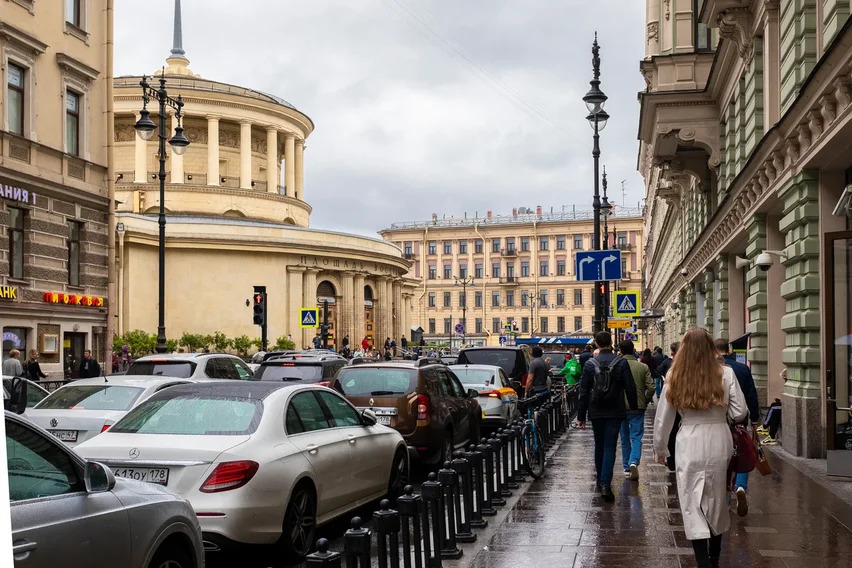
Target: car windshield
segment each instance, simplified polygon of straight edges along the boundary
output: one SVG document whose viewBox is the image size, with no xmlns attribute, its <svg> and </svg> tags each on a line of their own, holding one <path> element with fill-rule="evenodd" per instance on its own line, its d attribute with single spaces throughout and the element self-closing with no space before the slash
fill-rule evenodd
<svg viewBox="0 0 852 568">
<path fill-rule="evenodd" d="M 507 376 L 512 376 L 514 371 L 517 357 L 522 355 L 515 350 L 485 349 L 475 350 L 463 351 L 459 356 L 458 364 L 472 364 L 497 366 L 501 367 Z"/>
<path fill-rule="evenodd" d="M 36 409 L 106 410 L 113 411 L 120 411 L 129 409 L 143 392 L 143 388 L 105 384 L 103 385 L 69 385 L 61 388 L 49 395 L 36 405 Z"/>
<path fill-rule="evenodd" d="M 416 369 L 385 368 L 368 367 L 362 368 L 350 368 L 341 369 L 338 380 L 344 395 L 351 396 L 379 396 L 397 394 L 405 394 L 412 391 L 417 387 L 418 373 Z"/>
<path fill-rule="evenodd" d="M 196 363 L 185 361 L 152 361 L 138 361 L 131 364 L 126 373 L 128 375 L 165 376 L 179 378 L 187 378 L 191 377 L 196 367 Z"/>
<path fill-rule="evenodd" d="M 566 358 L 565 353 L 545 353 L 544 356 L 545 359 L 550 358 L 551 360 L 550 366 L 554 368 L 558 368 L 560 369 L 564 366 Z"/>
<path fill-rule="evenodd" d="M 494 371 L 483 369 L 474 369 L 454 366 L 451 369 L 463 384 L 467 385 L 470 384 L 490 384 L 494 376 Z"/>
<path fill-rule="evenodd" d="M 312 364 L 298 364 L 290 362 L 288 363 L 278 363 L 263 365 L 258 372 L 257 378 L 262 381 L 283 381 L 300 380 L 306 382 L 316 382 L 322 380 L 322 367 L 320 363 Z"/>
<path fill-rule="evenodd" d="M 187 395 L 171 398 L 160 398 L 147 400 L 131 411 L 111 428 L 109 432 L 122 433 L 188 435 L 243 435 L 253 433 L 256 429 L 263 412 L 262 401 L 233 396 Z"/>
</svg>

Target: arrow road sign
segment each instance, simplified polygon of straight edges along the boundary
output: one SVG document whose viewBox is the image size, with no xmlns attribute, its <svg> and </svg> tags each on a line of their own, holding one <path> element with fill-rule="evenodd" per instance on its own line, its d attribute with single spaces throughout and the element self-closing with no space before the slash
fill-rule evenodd
<svg viewBox="0 0 852 568">
<path fill-rule="evenodd" d="M 639 290 L 613 291 L 613 315 L 616 317 L 634 317 L 640 315 L 641 301 L 641 293 Z"/>
<path fill-rule="evenodd" d="M 589 282 L 611 280 L 621 280 L 622 276 L 621 271 L 621 250 L 602 250 L 600 251 L 585 251 L 576 253 L 575 264 L 576 262 L 575 271 L 578 282 Z"/>
</svg>

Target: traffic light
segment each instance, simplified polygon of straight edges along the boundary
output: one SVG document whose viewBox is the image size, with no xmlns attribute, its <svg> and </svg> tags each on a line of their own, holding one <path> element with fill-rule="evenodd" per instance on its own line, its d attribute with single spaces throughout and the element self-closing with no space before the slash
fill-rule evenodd
<svg viewBox="0 0 852 568">
<path fill-rule="evenodd" d="M 260 326 L 266 326 L 267 314 L 266 291 L 265 286 L 254 286 L 253 303 L 253 324 Z"/>
<path fill-rule="evenodd" d="M 601 296 L 605 295 L 605 283 L 602 282 L 599 286 L 599 292 Z"/>
<path fill-rule="evenodd" d="M 327 338 L 329 334 L 330 329 L 330 325 L 326 323 L 324 323 L 320 325 L 320 334 L 323 339 Z"/>
</svg>

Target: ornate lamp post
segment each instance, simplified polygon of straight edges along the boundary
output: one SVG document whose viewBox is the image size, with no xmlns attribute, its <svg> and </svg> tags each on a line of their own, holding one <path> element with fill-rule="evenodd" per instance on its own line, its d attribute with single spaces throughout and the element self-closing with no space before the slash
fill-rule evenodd
<svg viewBox="0 0 852 568">
<path fill-rule="evenodd" d="M 467 329 L 466 322 L 466 306 L 467 302 L 466 287 L 475 285 L 473 276 L 467 276 L 463 278 L 454 277 L 455 282 L 454 283 L 455 286 L 461 286 L 463 290 L 462 293 L 464 301 L 463 301 L 461 306 L 462 310 L 462 325 L 463 329 L 462 336 L 462 346 L 466 345 L 466 333 Z"/>
<path fill-rule="evenodd" d="M 600 89 L 600 65 L 599 48 L 596 32 L 592 50 L 593 78 L 590 82 L 591 88 L 583 98 L 589 112 L 587 118 L 594 132 L 593 140 L 594 142 L 592 154 L 594 163 L 594 192 L 593 199 L 594 221 L 593 245 L 595 250 L 601 250 L 601 228 L 600 224 L 601 210 L 601 202 L 599 192 L 599 161 L 600 157 L 599 134 L 606 126 L 609 116 L 603 108 L 608 97 Z M 600 290 L 602 284 L 599 280 L 595 285 L 593 292 L 595 311 L 593 331 L 597 332 L 604 328 L 604 312 L 603 299 Z"/>
<path fill-rule="evenodd" d="M 604 167 L 602 178 L 602 184 L 603 190 L 602 203 L 600 207 L 600 214 L 603 219 L 603 250 L 609 249 L 608 219 L 612 213 L 612 204 L 608 201 L 607 192 L 607 179 L 606 172 Z M 606 327 L 605 323 L 609 316 L 610 288 L 610 282 L 607 280 L 603 282 L 603 321 L 602 330 Z M 613 237 L 613 246 L 615 246 L 615 240 Z"/>
<path fill-rule="evenodd" d="M 166 223 L 164 203 L 165 199 L 165 183 L 166 173 L 165 169 L 166 151 L 166 106 L 173 107 L 177 121 L 174 136 L 168 141 L 175 155 L 182 155 L 185 151 L 190 142 L 184 135 L 181 120 L 183 103 L 180 94 L 177 99 L 169 97 L 165 87 L 166 83 L 164 76 L 160 76 L 158 89 L 152 88 L 147 81 L 147 77 L 143 76 L 141 83 L 143 95 L 143 107 L 140 113 L 140 117 L 135 126 L 137 133 L 143 140 L 147 141 L 151 139 L 157 129 L 159 140 L 158 154 L 159 162 L 159 181 L 160 197 L 158 221 L 159 227 L 159 262 L 158 285 L 158 327 L 156 352 L 161 353 L 167 352 L 164 315 L 165 293 L 165 227 Z M 158 125 L 151 120 L 147 105 L 151 98 L 157 99 L 159 103 L 158 118 Z"/>
</svg>

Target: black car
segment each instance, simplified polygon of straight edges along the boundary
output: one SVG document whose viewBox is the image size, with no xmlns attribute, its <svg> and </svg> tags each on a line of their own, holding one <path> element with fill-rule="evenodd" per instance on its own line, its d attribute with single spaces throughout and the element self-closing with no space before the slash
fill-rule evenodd
<svg viewBox="0 0 852 568">
<path fill-rule="evenodd" d="M 565 364 L 567 353 L 563 351 L 551 351 L 542 353 L 545 360 L 550 357 L 551 361 L 549 364 L 551 375 L 556 375 L 561 371 Z"/>
<path fill-rule="evenodd" d="M 501 367 L 508 377 L 519 396 L 523 396 L 523 390 L 529 378 L 530 354 L 527 348 L 519 346 L 496 346 L 494 347 L 474 347 L 461 349 L 458 354 L 457 364 L 493 365 Z"/>
<path fill-rule="evenodd" d="M 262 381 L 300 381 L 304 383 L 319 383 L 327 386 L 334 378 L 340 368 L 344 367 L 347 363 L 346 359 L 337 355 L 329 354 L 327 355 L 285 355 L 270 358 L 262 362 L 255 372 L 254 379 Z"/>
</svg>

